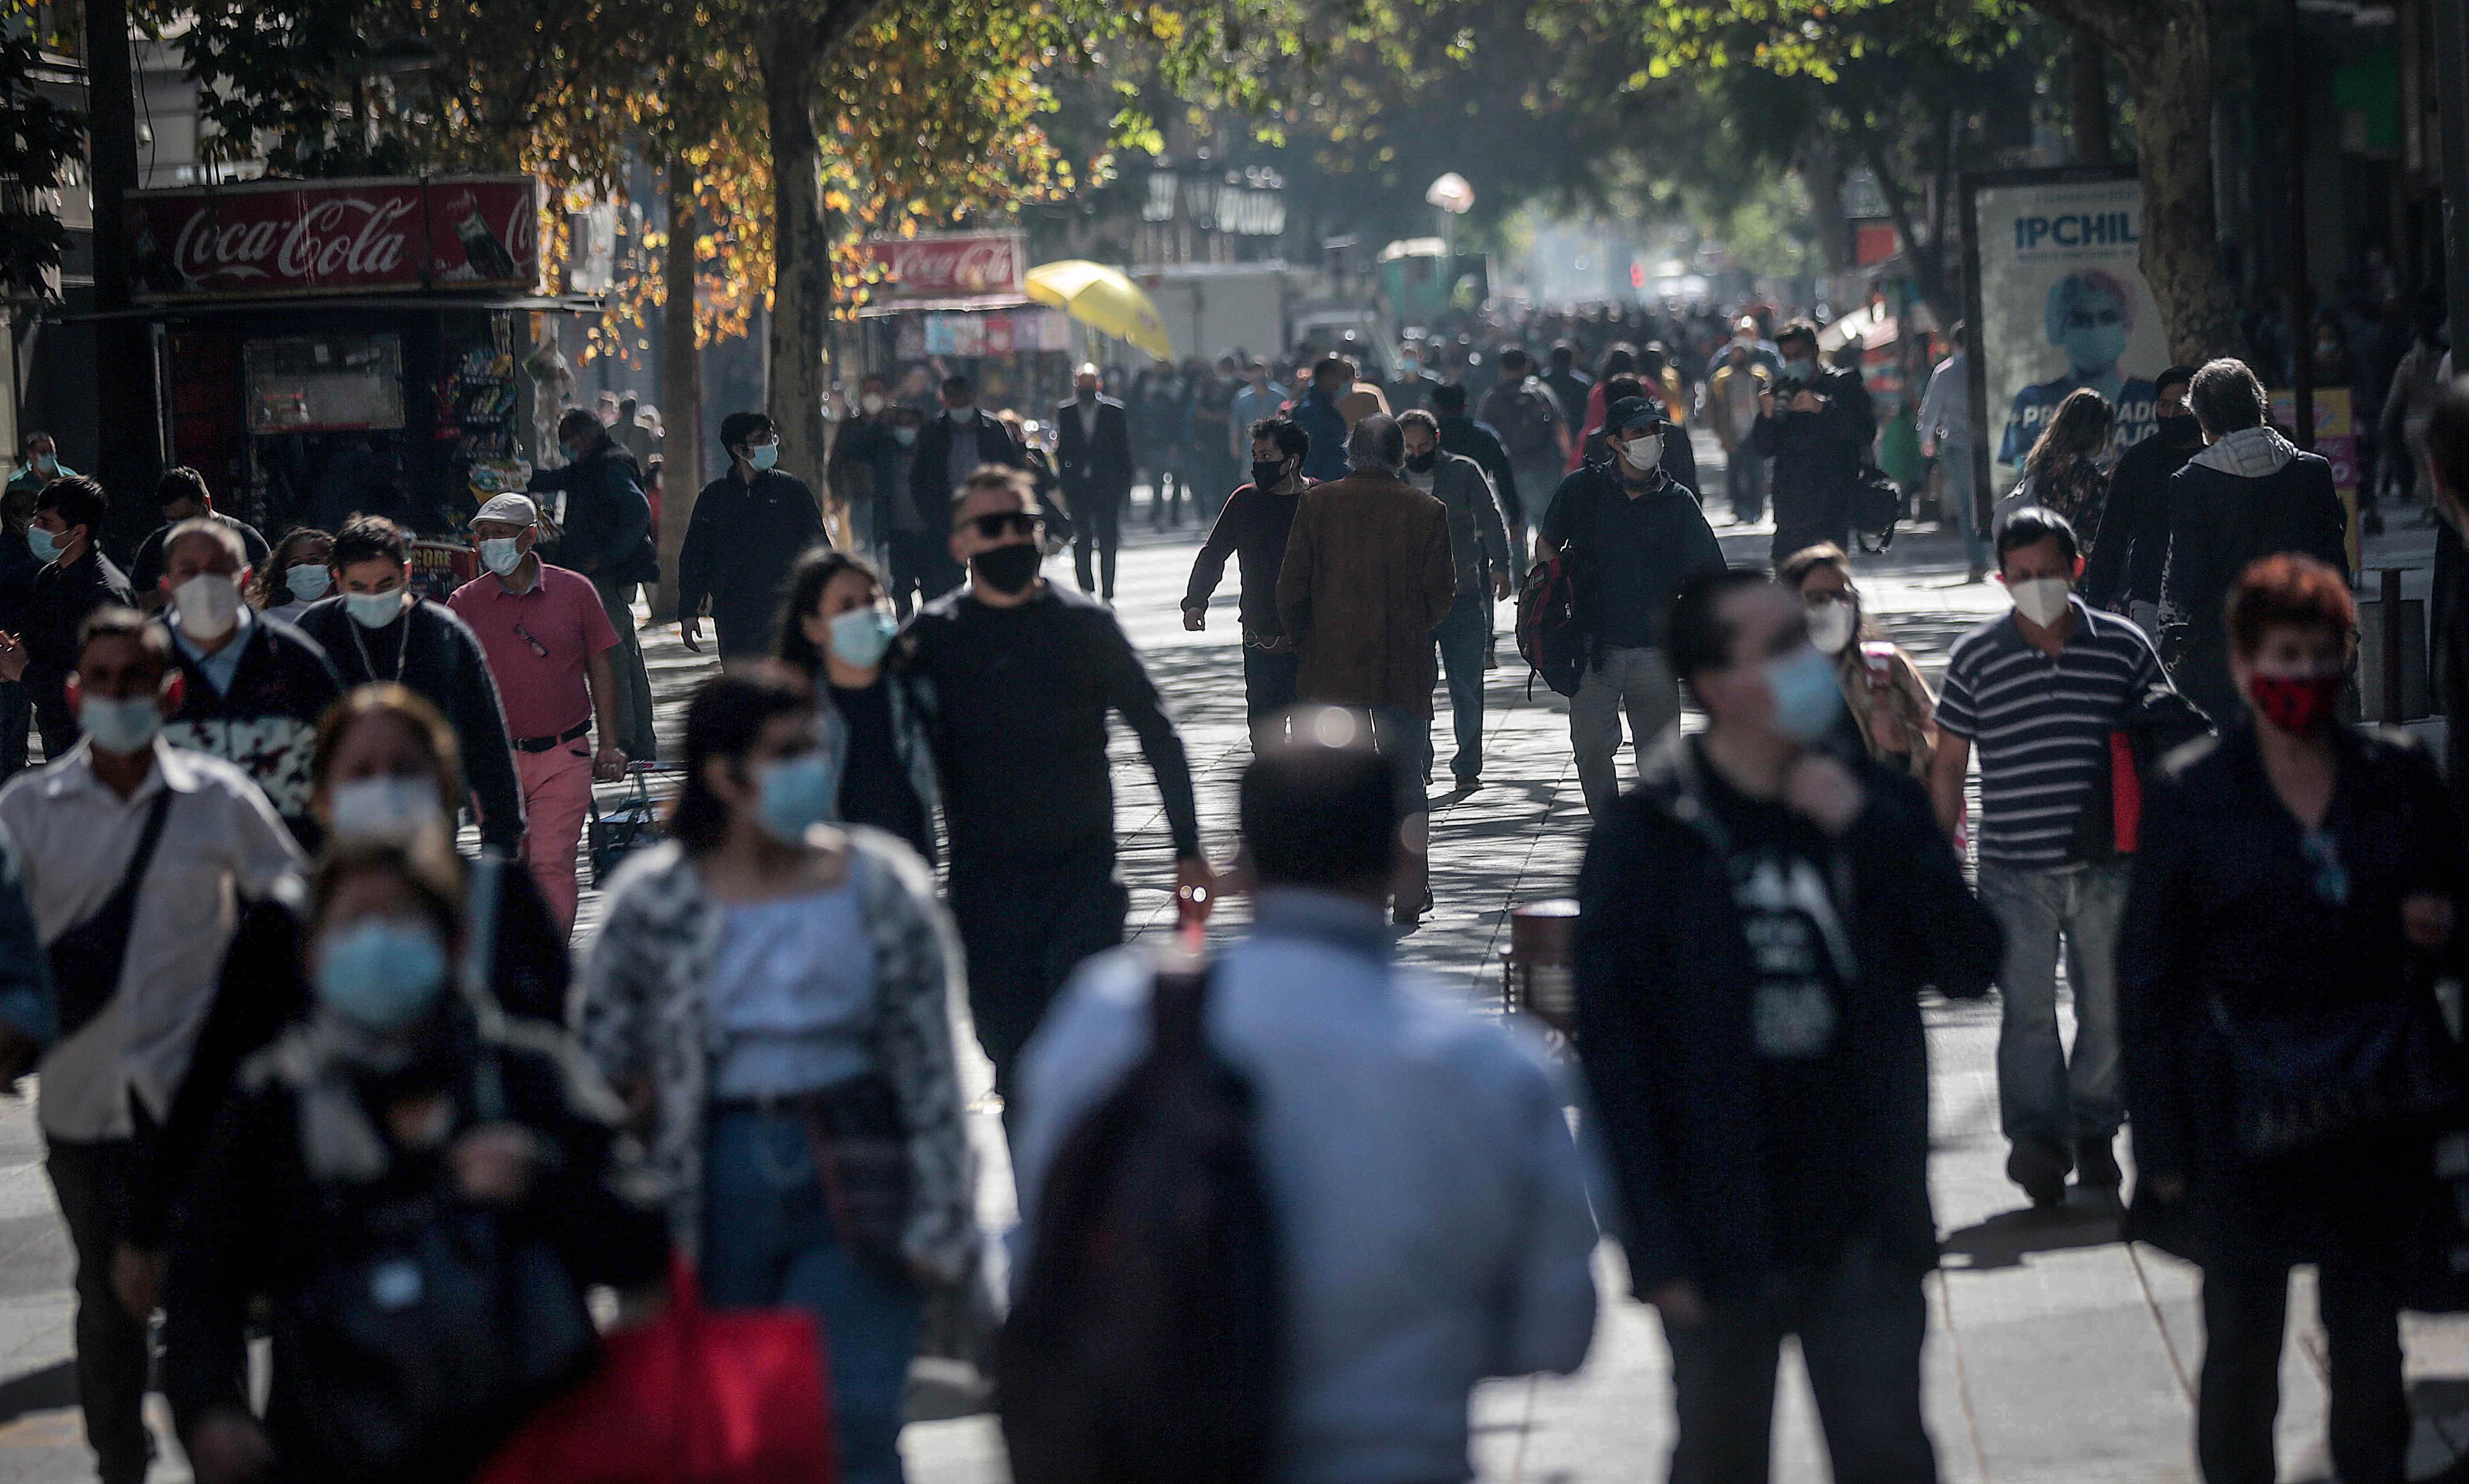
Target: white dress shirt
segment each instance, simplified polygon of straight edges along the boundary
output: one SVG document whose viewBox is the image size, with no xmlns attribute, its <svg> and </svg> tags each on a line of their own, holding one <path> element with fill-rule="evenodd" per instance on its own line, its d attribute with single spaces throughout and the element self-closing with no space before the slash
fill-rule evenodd
<svg viewBox="0 0 2469 1484">
<path fill-rule="evenodd" d="M 20 774 L 0 790 L 0 823 L 16 840 L 38 935 L 46 946 L 95 914 L 117 889 L 139 842 L 154 795 L 167 787 L 175 794 L 135 905 L 128 949 L 115 995 L 91 1022 L 53 1047 L 42 1062 L 38 1120 L 48 1134 L 80 1142 L 127 1137 L 133 1131 L 129 1098 L 142 1099 L 151 1117 L 164 1117 L 187 1068 L 216 992 L 224 953 L 238 923 L 241 900 L 270 895 L 299 874 L 302 854 L 256 784 L 237 767 L 219 759 L 156 741 L 154 765 L 130 799 L 124 800 L 93 772 L 89 741 L 38 771 Z"/>
</svg>

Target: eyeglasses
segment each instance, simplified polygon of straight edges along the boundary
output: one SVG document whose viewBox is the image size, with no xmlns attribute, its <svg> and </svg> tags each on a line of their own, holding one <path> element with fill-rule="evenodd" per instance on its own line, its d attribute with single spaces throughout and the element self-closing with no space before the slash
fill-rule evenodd
<svg viewBox="0 0 2469 1484">
<path fill-rule="evenodd" d="M 1034 536 L 1041 523 L 1039 516 L 1024 512 L 1008 512 L 980 515 L 962 523 L 963 527 L 973 528 L 981 537 L 989 540 L 999 540 L 1010 536 Z"/>
<path fill-rule="evenodd" d="M 551 652 L 547 647 L 528 630 L 519 619 L 512 626 L 512 632 L 524 641 L 538 657 L 544 659 L 549 657 Z"/>
</svg>

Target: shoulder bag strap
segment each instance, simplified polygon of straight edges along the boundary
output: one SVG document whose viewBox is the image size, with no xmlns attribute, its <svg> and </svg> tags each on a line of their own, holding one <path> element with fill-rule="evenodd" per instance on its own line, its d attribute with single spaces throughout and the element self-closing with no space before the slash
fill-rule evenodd
<svg viewBox="0 0 2469 1484">
<path fill-rule="evenodd" d="M 99 930 L 110 935 L 107 982 L 116 988 L 128 949 L 139 891 L 164 831 L 173 793 L 168 780 L 162 782 L 150 808 L 143 831 L 121 881 L 112 896 L 89 922 Z"/>
</svg>

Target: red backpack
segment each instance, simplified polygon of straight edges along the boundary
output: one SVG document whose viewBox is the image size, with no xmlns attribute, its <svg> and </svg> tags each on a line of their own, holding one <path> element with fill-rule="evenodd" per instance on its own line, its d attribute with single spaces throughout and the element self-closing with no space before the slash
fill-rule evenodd
<svg viewBox="0 0 2469 1484">
<path fill-rule="evenodd" d="M 1516 638 L 1519 654 L 1553 692 L 1565 696 L 1576 695 L 1586 662 L 1585 644 L 1576 620 L 1574 584 L 1561 558 L 1556 553 L 1532 567 L 1519 589 Z"/>
</svg>

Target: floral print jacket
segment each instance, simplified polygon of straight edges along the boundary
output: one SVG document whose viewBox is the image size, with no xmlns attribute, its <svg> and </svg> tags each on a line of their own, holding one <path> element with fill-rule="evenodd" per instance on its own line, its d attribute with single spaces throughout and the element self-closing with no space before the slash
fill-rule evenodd
<svg viewBox="0 0 2469 1484">
<path fill-rule="evenodd" d="M 646 1162 L 663 1182 L 673 1240 L 691 1253 L 702 1229 L 701 1178 L 711 1067 L 705 1018 L 707 983 L 720 945 L 725 914 L 708 896 L 696 861 L 673 841 L 631 860 L 611 887 L 605 926 L 587 966 L 580 1023 L 581 1041 L 611 1082 L 622 1089 L 648 1076 L 655 1099 Z M 956 1282 L 976 1257 L 975 1182 L 954 1052 L 953 1007 L 962 1000 L 961 953 L 924 863 L 905 845 L 879 832 L 850 827 L 861 902 L 877 967 L 877 1010 L 871 1039 L 876 1069 L 891 1086 L 899 1109 L 911 1179 L 902 1253 L 918 1268 Z"/>
</svg>

